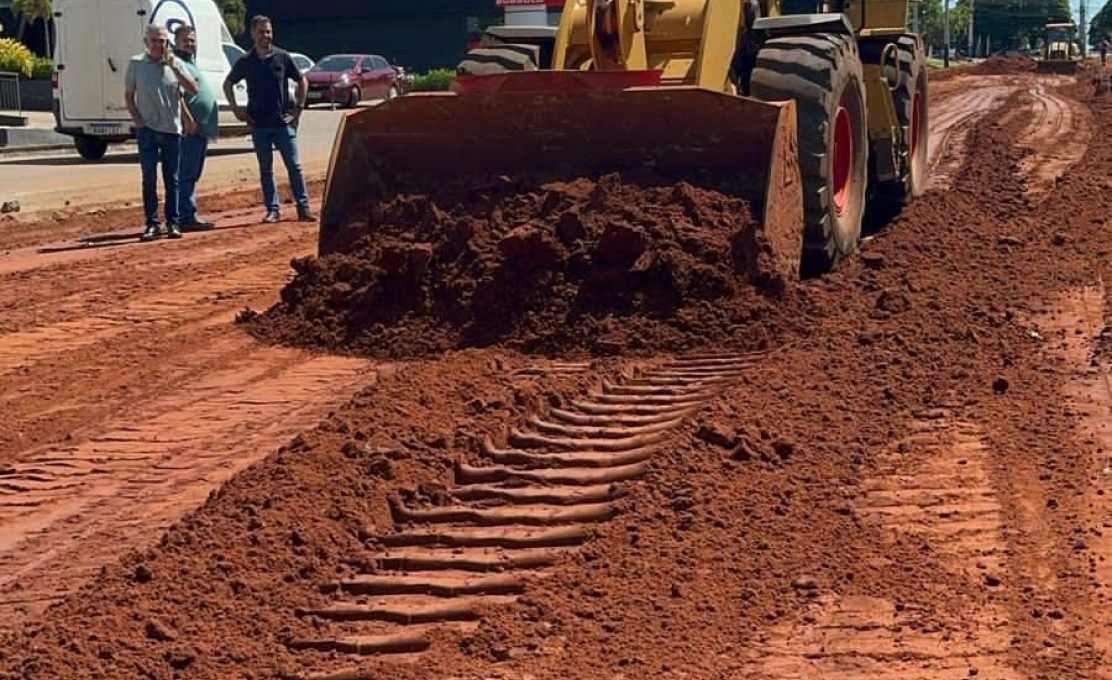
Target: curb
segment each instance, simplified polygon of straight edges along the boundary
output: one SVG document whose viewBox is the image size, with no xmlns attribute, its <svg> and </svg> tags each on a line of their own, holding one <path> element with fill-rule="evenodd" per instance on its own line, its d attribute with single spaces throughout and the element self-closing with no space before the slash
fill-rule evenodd
<svg viewBox="0 0 1112 680">
<path fill-rule="evenodd" d="M 28 145 L 6 146 L 0 146 L 0 158 L 24 155 L 30 155 L 50 151 L 73 149 L 73 144 L 51 143 L 53 144 Z"/>
</svg>

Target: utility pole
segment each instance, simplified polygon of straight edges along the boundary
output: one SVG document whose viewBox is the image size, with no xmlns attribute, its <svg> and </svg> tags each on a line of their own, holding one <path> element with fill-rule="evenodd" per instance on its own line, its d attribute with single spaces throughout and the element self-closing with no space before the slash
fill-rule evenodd
<svg viewBox="0 0 1112 680">
<path fill-rule="evenodd" d="M 1079 28 L 1080 48 L 1080 55 L 1083 60 L 1087 54 L 1087 4 L 1086 0 L 1081 0 L 1080 7 L 1080 24 Z"/>
<path fill-rule="evenodd" d="M 949 68 L 950 64 L 950 32 L 949 9 L 949 0 L 944 0 L 944 35 L 943 58 L 943 63 L 945 68 Z"/>
<path fill-rule="evenodd" d="M 912 32 L 916 34 L 920 34 L 920 13 L 921 1 L 916 1 L 912 3 L 913 7 L 913 13 L 912 17 L 913 25 Z"/>
</svg>

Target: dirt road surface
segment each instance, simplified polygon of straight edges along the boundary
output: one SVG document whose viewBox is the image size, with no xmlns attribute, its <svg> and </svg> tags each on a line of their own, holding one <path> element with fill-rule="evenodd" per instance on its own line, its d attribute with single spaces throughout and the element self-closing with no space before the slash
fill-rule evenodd
<svg viewBox="0 0 1112 680">
<path fill-rule="evenodd" d="M 1107 281 L 1111 280 L 1112 99 L 1092 96 L 1086 80 L 1008 73 L 941 77 L 932 85 L 931 190 L 829 277 L 792 287 L 740 331 L 772 336 L 769 351 L 754 354 L 720 346 L 677 356 L 538 358 L 493 347 L 392 364 L 260 345 L 231 321 L 242 308 L 265 309 L 289 278 L 288 260 L 313 251 L 313 229 L 290 223 L 263 230 L 227 196 L 220 230 L 171 243 L 114 245 L 115 212 L 26 226 L 0 234 L 0 306 L 0 443 L 0 678 L 308 678 L 666 678 L 987 680 L 1112 678 L 1112 444 Z"/>
</svg>

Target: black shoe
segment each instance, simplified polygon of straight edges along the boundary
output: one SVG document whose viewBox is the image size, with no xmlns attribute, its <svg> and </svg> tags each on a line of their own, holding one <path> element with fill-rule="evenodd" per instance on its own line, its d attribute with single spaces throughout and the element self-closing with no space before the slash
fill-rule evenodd
<svg viewBox="0 0 1112 680">
<path fill-rule="evenodd" d="M 186 232 L 195 232 L 206 231 L 214 229 L 216 225 L 214 223 L 195 219 L 189 221 L 183 222 L 181 226 L 181 231 Z"/>
<path fill-rule="evenodd" d="M 182 232 L 177 224 L 171 224 L 168 228 L 168 232 L 167 236 L 171 239 L 178 239 L 182 238 Z"/>
<path fill-rule="evenodd" d="M 149 242 L 158 239 L 161 235 L 161 230 L 159 225 L 148 225 L 139 239 L 143 242 Z"/>
<path fill-rule="evenodd" d="M 269 211 L 263 219 L 263 223 L 276 223 L 280 221 L 281 217 L 279 211 Z"/>
<path fill-rule="evenodd" d="M 304 222 L 316 222 L 318 219 L 318 215 L 311 210 L 308 209 L 298 210 L 299 221 Z"/>
</svg>

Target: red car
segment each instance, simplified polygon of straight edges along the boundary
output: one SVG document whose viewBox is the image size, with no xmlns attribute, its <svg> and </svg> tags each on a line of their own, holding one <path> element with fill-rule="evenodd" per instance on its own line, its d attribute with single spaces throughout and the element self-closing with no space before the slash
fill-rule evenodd
<svg viewBox="0 0 1112 680">
<path fill-rule="evenodd" d="M 404 93 L 404 80 L 401 76 L 398 68 L 392 65 L 383 57 L 376 55 L 331 55 L 321 59 L 306 74 L 309 86 L 307 101 L 307 106 L 324 103 L 354 107 L 365 100 L 391 99 Z"/>
</svg>

